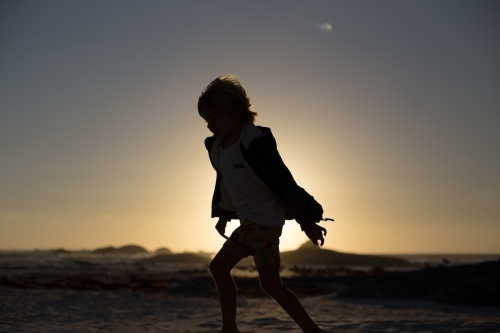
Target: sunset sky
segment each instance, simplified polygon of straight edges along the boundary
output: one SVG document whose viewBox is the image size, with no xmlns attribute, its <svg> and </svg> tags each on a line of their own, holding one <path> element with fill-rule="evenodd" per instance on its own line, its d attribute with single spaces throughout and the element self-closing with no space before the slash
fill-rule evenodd
<svg viewBox="0 0 500 333">
<path fill-rule="evenodd" d="M 199 94 L 209 82 L 221 74 L 234 73 L 245 86 L 259 114 L 256 124 L 272 128 L 280 153 L 299 184 L 322 204 L 326 215 L 336 221 L 322 224 L 328 229 L 325 248 L 358 253 L 500 253 L 500 1 L 124 1 L 0 1 L 0 249 L 81 249 L 138 244 L 152 251 L 163 245 L 174 251 L 217 251 L 224 241 L 213 228 L 217 220 L 210 218 L 210 203 L 216 176 L 202 141 L 211 134 L 195 109 Z M 291 250 L 307 240 L 296 221 L 287 221 L 281 241 L 281 250 Z"/>
</svg>

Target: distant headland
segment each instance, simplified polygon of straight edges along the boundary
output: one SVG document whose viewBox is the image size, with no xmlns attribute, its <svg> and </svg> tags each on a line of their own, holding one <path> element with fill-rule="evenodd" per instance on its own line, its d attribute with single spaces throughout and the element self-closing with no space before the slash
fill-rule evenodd
<svg viewBox="0 0 500 333">
<path fill-rule="evenodd" d="M 387 256 L 353 254 L 324 249 L 314 245 L 308 241 L 295 250 L 281 252 L 281 264 L 313 265 L 348 266 L 371 267 L 411 267 L 416 265 L 404 259 Z M 101 247 L 88 251 L 70 251 L 62 248 L 44 251 L 34 251 L 40 253 L 51 253 L 59 255 L 66 255 L 82 253 L 99 256 L 136 256 L 139 261 L 146 263 L 152 263 L 156 262 L 163 263 L 209 263 L 214 253 L 202 252 L 193 252 L 175 253 L 166 247 L 161 247 L 152 252 L 139 245 L 130 244 L 119 247 L 109 246 Z M 252 256 L 242 260 L 239 265 L 253 265 L 253 261 Z"/>
</svg>

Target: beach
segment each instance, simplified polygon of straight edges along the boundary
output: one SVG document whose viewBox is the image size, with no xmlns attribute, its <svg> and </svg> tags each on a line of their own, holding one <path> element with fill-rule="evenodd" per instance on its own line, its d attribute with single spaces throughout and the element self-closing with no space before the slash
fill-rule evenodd
<svg viewBox="0 0 500 333">
<path fill-rule="evenodd" d="M 218 302 L 215 298 L 181 297 L 167 297 L 159 293 L 151 293 L 41 289 L 6 288 L 2 287 L 0 291 L 0 331 L 5 332 L 201 332 L 218 332 L 221 322 Z M 339 299 L 329 295 L 301 298 L 302 302 L 313 318 L 329 332 L 500 332 L 500 307 L 474 307 L 454 306 L 424 301 L 379 300 L 365 299 Z M 276 303 L 272 299 L 262 298 L 243 298 L 239 300 L 238 321 L 241 332 L 301 332 L 298 328 Z"/>
<path fill-rule="evenodd" d="M 179 258 L 192 261 L 191 254 L 158 256 L 152 254 L 130 255 L 97 255 L 87 252 L 74 253 L 61 251 L 0 252 L 0 332 L 220 332 L 221 318 L 216 290 L 206 263 L 193 263 L 179 262 Z M 363 268 L 317 265 L 282 265 L 282 281 L 297 295 L 312 318 L 328 332 L 500 332 L 500 310 L 498 293 L 498 278 L 500 261 L 479 261 L 490 257 L 476 257 L 469 263 L 459 262 L 456 266 L 427 262 L 421 266 L 390 268 Z M 261 291 L 254 265 L 242 265 L 232 270 L 240 294 L 237 321 L 241 332 L 300 332 L 299 328 L 277 304 Z"/>
</svg>

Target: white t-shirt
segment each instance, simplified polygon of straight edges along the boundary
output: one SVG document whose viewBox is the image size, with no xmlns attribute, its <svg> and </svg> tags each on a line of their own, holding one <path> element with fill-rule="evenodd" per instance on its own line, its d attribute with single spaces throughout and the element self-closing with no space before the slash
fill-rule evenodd
<svg viewBox="0 0 500 333">
<path fill-rule="evenodd" d="M 275 194 L 270 191 L 258 183 L 246 170 L 240 154 L 240 142 L 239 140 L 227 149 L 219 148 L 219 153 L 220 165 L 222 176 L 222 181 L 230 196 L 232 203 L 236 208 L 236 213 L 242 222 L 249 221 L 268 226 L 278 227 L 284 225 L 285 221 L 285 212 L 283 204 L 276 198 Z"/>
</svg>

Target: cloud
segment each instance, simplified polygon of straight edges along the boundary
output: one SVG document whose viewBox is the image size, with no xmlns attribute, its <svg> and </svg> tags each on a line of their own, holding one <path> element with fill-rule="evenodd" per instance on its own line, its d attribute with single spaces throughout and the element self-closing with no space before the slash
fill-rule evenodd
<svg viewBox="0 0 500 333">
<path fill-rule="evenodd" d="M 329 23 L 321 23 L 323 24 L 319 24 L 318 23 L 317 28 L 324 31 L 331 31 L 332 29 L 332 25 Z"/>
</svg>

